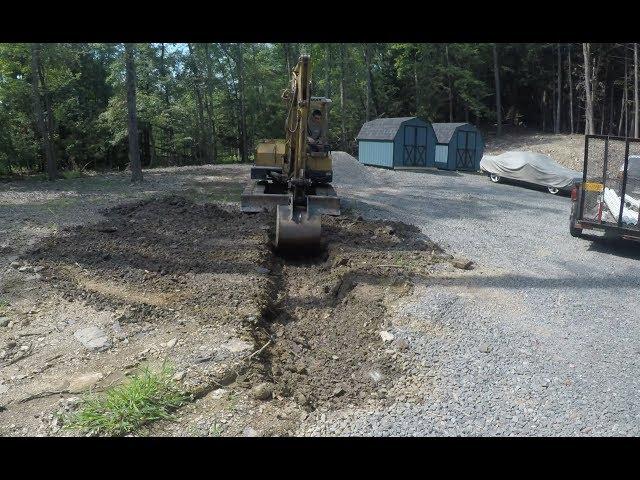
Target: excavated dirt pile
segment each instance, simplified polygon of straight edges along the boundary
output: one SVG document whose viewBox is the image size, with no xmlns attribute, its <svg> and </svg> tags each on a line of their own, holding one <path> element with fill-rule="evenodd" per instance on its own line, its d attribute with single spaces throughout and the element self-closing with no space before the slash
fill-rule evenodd
<svg viewBox="0 0 640 480">
<path fill-rule="evenodd" d="M 433 264 L 450 259 L 414 227 L 395 222 L 367 221 L 346 212 L 340 217 L 323 217 L 322 247 L 311 256 L 286 256 L 273 250 L 273 214 L 242 215 L 236 207 L 197 204 L 175 195 L 109 209 L 102 223 L 71 228 L 43 241 L 21 259 L 22 269 L 37 272 L 43 299 L 36 315 L 13 311 L 16 327 L 49 331 L 42 341 L 29 347 L 29 355 L 14 361 L 10 350 L 7 357 L 15 371 L 34 371 L 22 380 L 16 380 L 7 404 L 9 416 L 18 421 L 22 411 L 44 418 L 69 389 L 68 381 L 76 376 L 104 379 L 92 387 L 98 391 L 119 382 L 139 363 L 169 360 L 176 368 L 178 381 L 198 399 L 228 384 L 244 390 L 254 402 L 282 402 L 308 412 L 320 407 L 332 409 L 376 399 L 385 403 L 389 387 L 402 373 L 393 354 L 404 347 L 388 332 L 387 305 L 411 291 L 414 276 L 427 276 Z M 86 336 L 97 331 L 99 347 L 86 343 Z M 45 374 L 38 373 L 42 362 L 48 362 Z M 57 431 L 47 424 L 48 435 Z M 12 340 L 10 331 L 2 340 Z"/>
</svg>

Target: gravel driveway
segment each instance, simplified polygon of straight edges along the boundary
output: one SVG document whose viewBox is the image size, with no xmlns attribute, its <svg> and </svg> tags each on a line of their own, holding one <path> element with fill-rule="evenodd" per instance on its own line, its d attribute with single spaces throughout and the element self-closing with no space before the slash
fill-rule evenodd
<svg viewBox="0 0 640 480">
<path fill-rule="evenodd" d="M 445 272 L 431 284 L 418 285 L 414 294 L 395 310 L 392 333 L 407 340 L 410 346 L 405 358 L 408 367 L 399 401 L 383 411 L 370 408 L 315 413 L 299 428 L 302 435 L 640 435 L 640 325 L 640 248 L 627 244 L 609 244 L 572 238 L 568 232 L 569 198 L 518 186 L 492 183 L 483 175 L 448 172 L 431 173 L 391 171 L 362 166 L 346 154 L 337 154 L 334 167 L 337 191 L 368 218 L 390 218 L 418 225 L 422 231 L 452 254 L 471 258 L 478 265 L 473 271 Z"/>
</svg>

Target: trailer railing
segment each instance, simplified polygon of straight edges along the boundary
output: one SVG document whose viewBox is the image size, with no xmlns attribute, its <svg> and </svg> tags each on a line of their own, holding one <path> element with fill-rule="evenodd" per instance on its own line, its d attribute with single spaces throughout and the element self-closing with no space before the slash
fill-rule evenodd
<svg viewBox="0 0 640 480">
<path fill-rule="evenodd" d="M 640 139 L 597 135 L 585 135 L 585 142 L 582 191 L 578 219 L 589 224 L 618 229 L 640 230 L 640 175 L 630 174 L 630 158 L 640 161 Z"/>
</svg>

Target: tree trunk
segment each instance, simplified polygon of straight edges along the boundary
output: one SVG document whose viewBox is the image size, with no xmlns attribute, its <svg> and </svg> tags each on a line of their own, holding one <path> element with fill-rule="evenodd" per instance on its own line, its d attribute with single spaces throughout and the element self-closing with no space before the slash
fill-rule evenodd
<svg viewBox="0 0 640 480">
<path fill-rule="evenodd" d="M 554 129 L 554 133 L 556 134 L 560 133 L 561 111 L 561 90 L 562 86 L 561 81 L 562 62 L 561 53 L 561 46 L 558 42 L 557 49 L 557 58 L 558 62 L 557 69 L 557 78 L 556 111 L 556 115 Z"/>
<path fill-rule="evenodd" d="M 499 66 L 498 59 L 497 44 L 494 43 L 493 48 L 494 70 L 496 96 L 496 100 L 497 136 L 501 136 L 502 132 L 502 127 L 501 96 L 500 85 Z"/>
<path fill-rule="evenodd" d="M 448 94 L 449 118 L 449 122 L 453 122 L 453 91 L 451 77 L 449 69 L 450 65 L 448 51 L 448 44 L 445 44 L 445 57 L 447 69 Z"/>
<path fill-rule="evenodd" d="M 159 72 L 162 79 L 164 95 L 163 96 L 165 109 L 168 115 L 170 115 L 169 111 L 170 107 L 170 83 L 166 77 L 167 73 L 166 71 L 165 58 L 166 50 L 165 43 L 161 43 L 161 52 Z M 173 128 L 169 128 L 167 132 L 168 134 L 168 140 L 170 151 L 173 152 L 174 150 L 173 133 Z"/>
<path fill-rule="evenodd" d="M 547 101 L 547 91 L 545 90 L 543 91 L 542 100 L 542 131 L 545 132 L 546 130 L 546 121 Z"/>
<path fill-rule="evenodd" d="M 583 43 L 584 67 L 585 91 L 585 134 L 594 134 L 595 130 L 593 120 L 593 103 L 591 83 L 592 82 L 591 73 L 591 66 L 590 43 Z"/>
<path fill-rule="evenodd" d="M 198 145 L 198 152 L 199 156 L 203 157 L 201 161 L 199 158 L 200 163 L 204 163 L 210 158 L 209 144 L 204 123 L 204 104 L 201 84 L 202 84 L 196 56 L 192 44 L 187 44 L 190 57 L 190 64 L 193 77 L 194 89 L 196 96 L 196 100 L 198 124 L 198 137 L 197 141 Z"/>
<path fill-rule="evenodd" d="M 417 117 L 420 113 L 421 98 L 420 97 L 420 85 L 418 73 L 418 62 L 417 58 L 414 58 L 414 81 L 416 105 L 415 108 L 415 114 Z"/>
<path fill-rule="evenodd" d="M 237 56 L 236 63 L 239 86 L 240 114 L 240 134 L 241 132 L 240 152 L 241 162 L 245 163 L 248 159 L 247 144 L 247 125 L 246 118 L 244 74 L 244 64 L 242 43 L 238 43 L 236 46 Z"/>
<path fill-rule="evenodd" d="M 628 82 L 628 69 L 626 51 L 626 45 L 622 45 L 625 50 L 624 75 L 624 77 L 621 108 L 618 129 L 618 136 L 623 136 L 623 131 L 626 137 L 627 127 L 627 116 L 628 90 L 627 86 Z M 623 128 L 623 119 L 624 121 L 624 131 Z"/>
<path fill-rule="evenodd" d="M 621 94 L 621 103 L 620 114 L 617 132 L 618 136 L 622 136 L 622 129 L 624 116 L 626 97 L 626 89 L 623 85 L 623 90 Z"/>
<path fill-rule="evenodd" d="M 134 45 L 126 42 L 125 48 L 126 83 L 127 91 L 128 126 L 129 148 L 129 156 L 133 182 L 139 182 L 143 180 L 142 170 L 140 156 L 139 145 L 137 112 L 136 97 L 136 76 L 134 54 Z"/>
<path fill-rule="evenodd" d="M 213 100 L 214 95 L 213 88 L 213 76 L 211 66 L 211 59 L 209 53 L 209 45 L 205 43 L 205 54 L 207 77 L 206 83 L 207 89 L 208 99 L 206 103 L 206 108 L 211 130 L 212 156 L 212 163 L 217 163 L 217 148 L 216 127 L 214 115 Z"/>
<path fill-rule="evenodd" d="M 325 97 L 329 99 L 331 95 L 330 82 L 331 60 L 331 44 L 327 42 L 326 47 L 326 62 L 325 69 L 326 67 L 325 74 Z"/>
<path fill-rule="evenodd" d="M 612 78 L 610 83 L 609 106 L 609 116 L 608 129 L 607 131 L 608 135 L 612 135 L 614 126 L 614 91 L 615 93 L 614 86 L 614 79 Z"/>
<path fill-rule="evenodd" d="M 32 98 L 37 125 L 42 138 L 44 154 L 45 154 L 47 176 L 49 180 L 55 180 L 57 177 L 56 161 L 52 143 L 52 137 L 50 129 L 52 123 L 50 118 L 45 122 L 41 101 L 40 83 L 43 77 L 40 51 L 41 45 L 34 42 L 31 46 L 32 87 Z M 50 116 L 50 110 L 47 115 Z"/>
<path fill-rule="evenodd" d="M 340 98 L 341 120 L 341 147 L 344 151 L 346 148 L 346 130 L 345 107 L 345 47 L 344 43 L 340 43 L 340 50 L 339 48 L 340 56 Z"/>
<path fill-rule="evenodd" d="M 370 44 L 366 43 L 363 46 L 363 53 L 365 62 L 367 83 L 366 90 L 366 103 L 365 116 L 367 122 L 371 119 L 371 105 L 374 100 L 373 97 L 373 83 L 371 67 L 371 61 Z"/>
<path fill-rule="evenodd" d="M 574 123 L 573 100 L 573 89 L 572 76 L 571 53 L 571 44 L 568 44 L 568 73 L 567 73 L 569 85 L 569 113 L 570 133 L 573 134 L 574 132 Z"/>
<path fill-rule="evenodd" d="M 634 42 L 633 47 L 633 71 L 634 75 L 633 88 L 633 134 L 634 138 L 640 138 L 640 125 L 638 121 L 638 113 L 640 109 L 638 106 L 638 44 Z"/>
</svg>

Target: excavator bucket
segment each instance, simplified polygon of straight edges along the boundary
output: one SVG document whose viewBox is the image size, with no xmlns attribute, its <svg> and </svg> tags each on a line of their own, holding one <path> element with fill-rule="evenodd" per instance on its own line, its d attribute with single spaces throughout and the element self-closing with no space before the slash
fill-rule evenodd
<svg viewBox="0 0 640 480">
<path fill-rule="evenodd" d="M 311 249 L 316 248 L 320 245 L 321 229 L 321 218 L 319 213 L 303 207 L 289 205 L 277 205 L 275 247 L 280 250 L 301 249 Z"/>
</svg>

